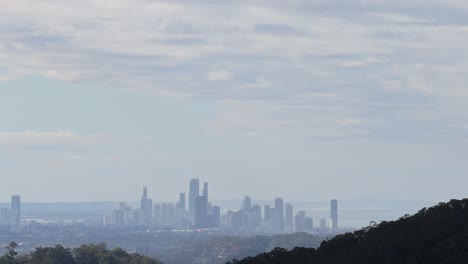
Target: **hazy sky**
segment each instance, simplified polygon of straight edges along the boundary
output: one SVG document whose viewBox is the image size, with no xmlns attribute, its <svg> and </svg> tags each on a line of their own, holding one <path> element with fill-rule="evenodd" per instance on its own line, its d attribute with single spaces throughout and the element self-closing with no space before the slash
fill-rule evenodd
<svg viewBox="0 0 468 264">
<path fill-rule="evenodd" d="M 75 0 L 0 0 L 0 201 L 7 201 L 12 193 L 20 193 L 25 201 L 137 200 L 145 184 L 153 200 L 176 200 L 179 192 L 188 190 L 188 180 L 199 172 L 200 179 L 210 183 L 210 196 L 216 198 L 237 198 L 247 194 L 257 199 L 317 200 L 353 198 L 393 198 L 437 201 L 466 196 L 468 181 L 468 0 L 346 0 L 246 0 L 232 1 L 210 0 Z"/>
</svg>

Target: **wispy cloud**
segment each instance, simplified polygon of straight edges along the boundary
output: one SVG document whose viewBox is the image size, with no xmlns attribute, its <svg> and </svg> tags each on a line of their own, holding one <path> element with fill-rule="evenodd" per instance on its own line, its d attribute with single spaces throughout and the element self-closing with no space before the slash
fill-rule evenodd
<svg viewBox="0 0 468 264">
<path fill-rule="evenodd" d="M 235 1 L 157 1 L 137 0 L 98 1 L 92 0 L 70 2 L 53 0 L 37 1 L 20 0 L 16 1 L 1 1 L 0 26 L 0 80 L 9 80 L 28 75 L 42 75 L 49 78 L 71 81 L 83 80 L 131 89 L 138 89 L 160 96 L 174 96 L 200 98 L 212 98 L 224 105 L 225 110 L 212 127 L 240 127 L 255 130 L 261 125 L 265 128 L 279 127 L 294 128 L 289 122 L 308 127 L 304 131 L 342 131 L 344 123 L 351 125 L 350 120 L 386 120 L 404 131 L 407 124 L 420 121 L 408 118 L 421 115 L 421 109 L 399 107 L 425 104 L 450 115 L 449 100 L 468 100 L 467 78 L 468 60 L 468 18 L 459 12 L 468 7 L 465 1 L 369 1 L 359 0 L 345 1 Z M 312 93 L 337 95 L 346 98 L 345 102 L 318 101 L 307 96 Z M 297 111 L 292 114 L 288 110 L 298 105 L 297 98 L 302 98 L 300 106 L 313 106 L 317 111 Z M 361 128 L 374 133 L 380 130 L 376 122 L 364 122 Z M 394 108 L 375 107 L 384 102 Z M 268 104 L 275 104 L 281 102 L 281 107 L 269 108 Z"/>
<path fill-rule="evenodd" d="M 45 132 L 29 130 L 21 132 L 0 132 L 0 145 L 2 151 L 7 151 L 10 155 L 29 156 L 45 158 L 76 160 L 98 160 L 107 161 L 122 158 L 129 155 L 133 145 L 145 145 L 152 140 L 147 137 L 126 137 L 109 135 L 89 134 L 79 134 L 68 131 L 61 131 Z"/>
<path fill-rule="evenodd" d="M 77 134 L 70 131 L 60 131 L 46 132 L 30 130 L 20 132 L 0 132 L 0 144 L 7 144 L 11 145 L 20 144 L 33 145 L 62 144 L 93 144 L 101 142 L 117 141 L 122 139 L 138 141 L 136 140 L 146 140 L 149 138 L 144 138 L 120 137 L 108 135 L 88 134 Z"/>
</svg>

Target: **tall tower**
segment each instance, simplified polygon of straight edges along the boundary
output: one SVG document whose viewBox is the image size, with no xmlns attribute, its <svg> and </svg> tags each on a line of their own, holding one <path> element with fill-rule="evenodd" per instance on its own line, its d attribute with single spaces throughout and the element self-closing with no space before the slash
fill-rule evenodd
<svg viewBox="0 0 468 264">
<path fill-rule="evenodd" d="M 185 211 L 186 207 L 185 202 L 186 204 L 185 199 L 185 193 L 180 193 L 179 197 L 178 208 L 183 211 Z"/>
<path fill-rule="evenodd" d="M 140 202 L 140 209 L 144 212 L 145 209 L 147 204 L 146 199 L 147 201 L 147 187 L 145 187 L 143 188 L 143 192 Z"/>
<path fill-rule="evenodd" d="M 244 211 L 250 211 L 252 207 L 252 201 L 250 197 L 249 196 L 245 196 L 243 201 L 242 204 L 241 209 Z"/>
<path fill-rule="evenodd" d="M 285 227 L 284 226 L 284 203 L 282 199 L 280 198 L 276 198 L 275 201 L 275 217 L 274 215 L 275 223 L 275 227 L 276 231 L 280 232 L 284 232 Z"/>
<path fill-rule="evenodd" d="M 332 199 L 330 204 L 330 208 L 331 216 L 330 214 L 331 222 L 331 229 L 333 230 L 337 230 L 338 228 L 338 210 L 337 201 L 336 199 Z"/>
<path fill-rule="evenodd" d="M 264 205 L 264 219 L 265 221 L 269 221 L 272 217 L 270 213 L 271 211 L 271 209 L 269 205 Z"/>
<path fill-rule="evenodd" d="M 202 193 L 203 196 L 207 197 L 208 200 L 208 183 L 206 182 L 204 182 L 204 185 Z"/>
<path fill-rule="evenodd" d="M 143 187 L 143 195 L 141 195 L 140 204 L 140 209 L 143 213 L 145 211 L 146 205 L 146 201 L 148 198 L 148 189 L 145 187 Z"/>
<path fill-rule="evenodd" d="M 194 223 L 196 207 L 196 200 L 199 195 L 199 179 L 195 178 L 194 178 L 190 180 L 189 197 L 189 214 L 191 218 L 192 222 L 193 225 Z"/>
<path fill-rule="evenodd" d="M 204 228 L 208 227 L 207 221 L 208 215 L 208 205 L 207 196 L 198 196 L 196 199 L 195 219 L 194 223 L 196 228 Z"/>
<path fill-rule="evenodd" d="M 11 208 L 14 215 L 14 222 L 17 226 L 20 222 L 21 218 L 21 197 L 18 195 L 12 195 L 11 198 Z"/>
<path fill-rule="evenodd" d="M 287 233 L 291 233 L 294 232 L 293 214 L 293 206 L 290 204 L 286 204 L 285 207 L 285 228 Z"/>
<path fill-rule="evenodd" d="M 149 199 L 148 200 L 147 187 L 144 187 L 142 197 L 140 203 L 140 209 L 142 214 L 143 222 L 146 225 L 150 225 L 152 221 L 153 213 L 153 208 L 152 201 L 153 200 Z"/>
</svg>

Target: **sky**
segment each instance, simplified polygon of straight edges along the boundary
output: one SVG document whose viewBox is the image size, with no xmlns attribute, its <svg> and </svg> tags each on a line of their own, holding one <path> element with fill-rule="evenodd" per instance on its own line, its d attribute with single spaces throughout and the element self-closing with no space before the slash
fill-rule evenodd
<svg viewBox="0 0 468 264">
<path fill-rule="evenodd" d="M 50 0 L 0 0 L 0 201 L 8 201 L 11 194 L 21 194 L 24 201 L 36 202 L 115 201 L 140 199 L 142 186 L 147 186 L 152 200 L 177 200 L 179 192 L 188 192 L 189 179 L 195 177 L 210 183 L 210 198 L 238 198 L 249 195 L 255 199 L 272 199 L 279 197 L 292 201 L 362 198 L 383 198 L 439 201 L 465 197 L 468 181 L 468 2 L 461 0 L 372 0 L 239 0 L 235 1 L 213 0 L 80 0 L 72 1 Z"/>
</svg>

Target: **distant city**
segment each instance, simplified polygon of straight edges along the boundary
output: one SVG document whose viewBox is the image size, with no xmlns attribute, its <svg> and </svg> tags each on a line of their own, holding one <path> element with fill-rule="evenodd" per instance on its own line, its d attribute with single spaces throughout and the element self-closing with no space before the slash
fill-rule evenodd
<svg viewBox="0 0 468 264">
<path fill-rule="evenodd" d="M 188 263 L 206 263 L 221 264 L 233 259 L 261 253 L 278 246 L 287 248 L 302 247 L 317 247 L 324 239 L 353 230 L 348 224 L 357 219 L 361 221 L 391 220 L 407 213 L 414 212 L 423 205 L 422 202 L 387 200 L 341 200 L 339 212 L 337 199 L 315 202 L 285 201 L 279 197 L 268 200 L 256 200 L 247 195 L 240 199 L 224 200 L 210 199 L 208 183 L 195 178 L 189 181 L 187 196 L 185 192 L 178 194 L 175 202 L 158 202 L 151 199 L 151 190 L 143 186 L 141 196 L 136 194 L 140 201 L 115 202 L 53 203 L 36 203 L 24 202 L 19 194 L 12 195 L 9 203 L 1 203 L 0 226 L 0 246 L 4 246 L 13 241 L 18 243 L 18 253 L 28 253 L 41 246 L 54 246 L 58 244 L 74 248 L 83 244 L 105 242 L 111 248 L 120 248 L 160 259 L 169 264 Z"/>
<path fill-rule="evenodd" d="M 273 234 L 290 233 L 302 231 L 319 233 L 338 230 L 338 200 L 331 200 L 330 207 L 330 219 L 319 219 L 319 224 L 314 226 L 314 220 L 306 215 L 304 210 L 299 211 L 294 215 L 293 205 L 284 202 L 282 198 L 274 198 L 274 208 L 269 205 L 252 204 L 252 198 L 245 195 L 239 210 L 228 210 L 223 215 L 221 208 L 209 202 L 209 194 L 208 183 L 204 181 L 202 190 L 200 195 L 200 180 L 196 178 L 190 180 L 188 199 L 188 208 L 186 204 L 186 193 L 180 193 L 178 203 L 154 203 L 148 196 L 148 189 L 144 187 L 139 208 L 133 208 L 122 202 L 120 206 L 104 217 L 103 225 L 120 226 L 138 226 L 155 227 L 163 229 L 220 229 L 227 233 L 238 234 Z"/>
<path fill-rule="evenodd" d="M 254 204 L 250 196 L 245 196 L 238 211 L 228 210 L 225 214 L 221 214 L 221 208 L 209 202 L 208 182 L 204 182 L 201 194 L 200 193 L 200 180 L 195 178 L 190 180 L 188 200 L 188 209 L 186 205 L 186 193 L 180 193 L 178 203 L 153 203 L 152 199 L 148 198 L 148 189 L 144 188 L 140 203 L 140 208 L 133 208 L 122 202 L 119 207 L 103 218 L 103 224 L 114 226 L 137 226 L 156 227 L 164 229 L 220 229 L 228 233 L 237 234 L 271 234 L 290 233 L 302 231 L 309 232 L 322 232 L 330 229 L 333 231 L 338 229 L 338 209 L 337 200 L 331 200 L 329 226 L 326 219 L 320 219 L 320 224 L 315 228 L 313 218 L 306 216 L 306 211 L 299 211 L 294 217 L 294 209 L 292 205 L 284 202 L 282 198 L 274 198 L 275 206 Z"/>
<path fill-rule="evenodd" d="M 19 226 L 21 221 L 21 197 L 18 195 L 12 195 L 11 198 L 11 208 L 1 208 L 0 215 L 0 224 L 6 226 Z"/>
<path fill-rule="evenodd" d="M 243 197 L 239 210 L 226 210 L 223 214 L 221 207 L 210 203 L 208 183 L 204 182 L 200 193 L 200 180 L 195 178 L 190 180 L 188 198 L 184 192 L 180 193 L 178 202 L 174 203 L 160 202 L 154 202 L 148 195 L 148 189 L 144 186 L 139 208 L 133 208 L 124 202 L 120 202 L 120 206 L 102 217 L 102 223 L 94 222 L 94 226 L 125 228 L 147 228 L 165 230 L 218 230 L 228 234 L 248 235 L 261 234 L 277 234 L 298 232 L 302 231 L 317 234 L 338 231 L 338 202 L 334 199 L 330 201 L 330 219 L 321 218 L 316 220 L 306 215 L 306 210 L 300 210 L 295 214 L 293 204 L 287 203 L 281 198 L 274 198 L 274 207 L 267 204 L 263 205 L 252 203 L 252 198 L 248 196 Z M 17 195 L 11 195 L 11 208 L 1 208 L 0 225 L 9 227 L 10 231 L 21 230 L 21 197 Z"/>
</svg>

